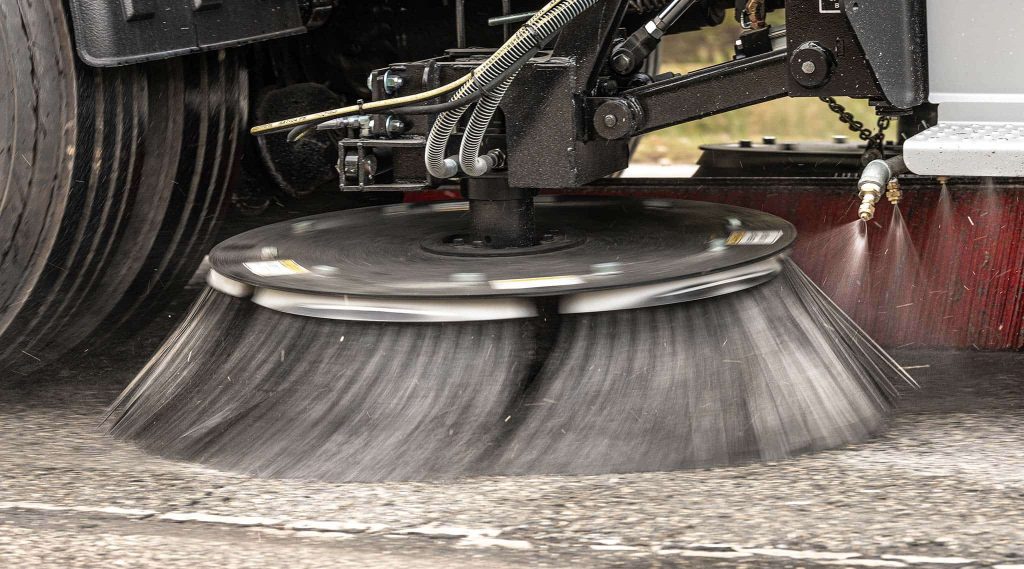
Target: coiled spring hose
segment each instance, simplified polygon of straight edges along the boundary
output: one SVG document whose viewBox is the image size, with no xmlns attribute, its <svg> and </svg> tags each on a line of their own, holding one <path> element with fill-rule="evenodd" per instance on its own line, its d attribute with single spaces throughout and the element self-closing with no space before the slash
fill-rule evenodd
<svg viewBox="0 0 1024 569">
<path fill-rule="evenodd" d="M 476 80 L 461 87 L 452 98 L 457 99 L 473 94 L 479 85 L 489 83 L 508 71 L 511 66 L 525 64 L 527 55 L 540 47 L 551 37 L 588 8 L 596 4 L 597 0 L 553 0 L 518 30 L 514 36 L 477 69 Z M 459 170 L 459 163 L 453 158 L 445 158 L 448 141 L 462 117 L 468 109 L 469 105 L 441 113 L 435 122 L 428 137 L 425 154 L 425 162 L 428 171 L 433 177 L 448 178 L 455 176 Z M 473 130 L 472 134 L 479 141 L 464 148 L 467 156 L 472 150 L 471 170 L 480 172 L 476 159 L 486 128 L 514 75 L 513 75 L 492 92 L 497 97 L 485 96 L 478 104 L 478 108 L 493 108 L 490 112 L 482 111 L 479 116 L 474 112 Z M 480 165 L 486 167 L 486 161 Z"/>
<path fill-rule="evenodd" d="M 480 151 L 487 128 L 493 116 L 497 110 L 506 92 L 518 73 L 516 72 L 491 92 L 486 94 L 477 105 L 464 132 L 459 154 L 459 163 L 462 169 L 467 175 L 475 177 L 484 175 L 497 165 L 492 156 L 480 156 Z"/>
</svg>

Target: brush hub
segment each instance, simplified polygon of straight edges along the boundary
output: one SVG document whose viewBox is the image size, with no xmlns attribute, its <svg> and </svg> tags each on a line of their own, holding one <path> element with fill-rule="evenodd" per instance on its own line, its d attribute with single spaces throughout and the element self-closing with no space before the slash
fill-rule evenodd
<svg viewBox="0 0 1024 569">
<path fill-rule="evenodd" d="M 639 200 L 544 196 L 535 199 L 536 245 L 495 249 L 473 244 L 474 229 L 467 202 L 383 206 L 328 213 L 259 228 L 234 237 L 217 246 L 210 254 L 213 287 L 235 296 L 253 295 L 256 302 L 285 312 L 338 319 L 461 320 L 450 316 L 411 316 L 393 305 L 415 306 L 414 312 L 459 312 L 458 303 L 472 301 L 474 320 L 492 302 L 505 314 L 531 315 L 532 297 L 559 297 L 564 312 L 602 311 L 672 303 L 723 294 L 765 282 L 781 271 L 781 260 L 797 235 L 792 225 L 774 215 L 735 206 L 680 200 Z M 372 318 L 374 303 L 388 305 Z M 361 304 L 355 316 L 344 307 Z M 523 309 L 509 310 L 509 302 Z"/>
<path fill-rule="evenodd" d="M 571 230 L 555 229 L 536 231 L 532 244 L 527 246 L 496 248 L 488 246 L 487 242 L 476 238 L 475 234 L 446 234 L 429 237 L 421 242 L 421 246 L 424 250 L 438 255 L 468 257 L 507 257 L 533 255 L 552 252 L 579 246 L 585 242 L 585 237 Z"/>
</svg>

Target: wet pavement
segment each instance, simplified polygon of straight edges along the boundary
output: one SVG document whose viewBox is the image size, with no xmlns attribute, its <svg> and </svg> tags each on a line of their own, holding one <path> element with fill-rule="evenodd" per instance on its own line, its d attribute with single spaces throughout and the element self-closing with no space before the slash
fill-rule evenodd
<svg viewBox="0 0 1024 569">
<path fill-rule="evenodd" d="M 888 432 L 868 443 L 778 463 L 673 473 L 469 479 L 450 483 L 337 484 L 257 479 L 152 457 L 106 436 L 100 424 L 105 408 L 158 344 L 167 323 L 136 336 L 76 354 L 30 377 L 0 378 L 8 383 L 0 392 L 0 567 L 579 567 L 706 567 L 977 567 L 1024 568 L 1024 354 L 900 351 L 894 355 L 922 383 L 922 390 L 907 392 Z"/>
</svg>

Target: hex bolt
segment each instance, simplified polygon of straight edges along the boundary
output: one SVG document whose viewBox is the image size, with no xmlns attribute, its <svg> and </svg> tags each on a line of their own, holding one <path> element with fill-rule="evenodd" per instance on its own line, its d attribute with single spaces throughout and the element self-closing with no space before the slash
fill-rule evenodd
<svg viewBox="0 0 1024 569">
<path fill-rule="evenodd" d="M 402 120 L 394 116 L 389 116 L 386 121 L 385 126 L 386 132 L 390 135 L 396 135 L 404 133 L 406 124 Z"/>
<path fill-rule="evenodd" d="M 633 60 L 628 53 L 622 52 L 613 56 L 612 61 L 612 66 L 615 71 L 625 74 L 633 67 Z"/>
<path fill-rule="evenodd" d="M 452 241 L 452 245 L 457 246 L 464 246 L 465 244 L 465 239 L 461 237 L 455 237 Z"/>
<path fill-rule="evenodd" d="M 605 125 L 610 128 L 614 127 L 618 121 L 616 116 L 612 114 L 605 115 L 603 120 Z"/>
<path fill-rule="evenodd" d="M 846 136 L 840 135 L 835 135 L 832 139 L 834 144 L 845 144 L 848 140 Z"/>
<path fill-rule="evenodd" d="M 815 64 L 811 61 L 804 61 L 801 66 L 801 71 L 807 75 L 811 75 L 815 72 L 817 68 Z"/>
<path fill-rule="evenodd" d="M 731 218 L 727 218 L 727 223 L 729 228 L 734 229 L 738 229 L 742 228 L 742 223 L 740 219 L 733 217 L 729 217 Z"/>
<path fill-rule="evenodd" d="M 260 254 L 261 258 L 265 260 L 270 260 L 275 259 L 278 255 L 278 248 L 271 246 L 261 247 Z"/>
<path fill-rule="evenodd" d="M 389 95 L 393 94 L 399 90 L 404 84 L 404 78 L 396 74 L 391 69 L 385 72 L 383 83 L 385 93 Z"/>
</svg>

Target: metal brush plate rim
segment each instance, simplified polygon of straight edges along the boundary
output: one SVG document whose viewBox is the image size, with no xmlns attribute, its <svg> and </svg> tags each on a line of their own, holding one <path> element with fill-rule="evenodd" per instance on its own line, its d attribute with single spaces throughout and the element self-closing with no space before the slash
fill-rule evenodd
<svg viewBox="0 0 1024 569">
<path fill-rule="evenodd" d="M 507 257 L 456 257 L 432 253 L 422 247 L 423 235 L 454 234 L 469 226 L 468 204 L 459 202 L 388 206 L 329 213 L 259 228 L 227 240 L 211 251 L 209 284 L 215 289 L 235 297 L 249 297 L 266 308 L 303 316 L 353 320 L 421 322 L 491 320 L 534 317 L 538 312 L 533 297 L 559 300 L 564 313 L 602 312 L 682 302 L 728 293 L 762 283 L 779 273 L 779 261 L 795 240 L 796 232 L 790 223 L 767 213 L 729 205 L 669 199 L 634 200 L 562 196 L 537 199 L 538 225 L 562 224 L 582 241 L 572 248 Z"/>
<path fill-rule="evenodd" d="M 238 298 L 249 298 L 253 303 L 268 309 L 292 315 L 337 320 L 378 322 L 428 323 L 486 321 L 531 318 L 538 316 L 538 309 L 534 302 L 527 298 L 433 299 L 409 298 L 405 299 L 299 293 L 266 288 L 257 288 L 225 277 L 215 270 L 210 270 L 207 275 L 207 284 L 218 292 Z"/>
<path fill-rule="evenodd" d="M 626 287 L 568 295 L 559 298 L 559 312 L 563 314 L 577 314 L 646 308 L 699 300 L 738 292 L 770 281 L 781 273 L 787 254 L 781 255 L 743 266 L 714 273 L 672 281 L 634 287 Z"/>
<path fill-rule="evenodd" d="M 254 287 L 232 280 L 211 269 L 206 279 L 210 287 L 229 296 L 249 298 L 256 304 L 265 308 L 292 315 L 326 319 L 355 321 L 421 323 L 491 321 L 539 317 L 540 311 L 534 298 L 524 297 L 451 299 L 438 299 L 362 297 L 301 293 Z M 567 295 L 559 298 L 558 309 L 561 314 L 578 314 L 646 308 L 699 300 L 742 291 L 770 281 L 781 273 L 787 254 L 780 255 L 741 267 L 668 282 Z"/>
</svg>

